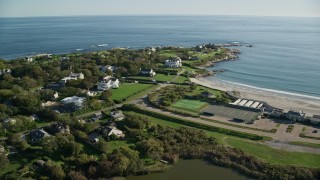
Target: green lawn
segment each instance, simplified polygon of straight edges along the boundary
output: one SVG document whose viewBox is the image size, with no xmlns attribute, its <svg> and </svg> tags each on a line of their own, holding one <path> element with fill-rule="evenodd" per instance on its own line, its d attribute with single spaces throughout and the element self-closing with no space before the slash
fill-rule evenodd
<svg viewBox="0 0 320 180">
<path fill-rule="evenodd" d="M 187 95 L 192 96 L 196 96 L 201 94 L 201 92 L 209 92 L 213 94 L 217 97 L 222 97 L 222 92 L 218 90 L 211 89 L 206 87 L 201 86 L 197 86 L 195 90 L 190 93 L 187 93 Z"/>
<path fill-rule="evenodd" d="M 179 76 L 172 82 L 179 83 L 186 83 L 184 82 L 189 80 L 190 79 L 184 76 Z"/>
<path fill-rule="evenodd" d="M 320 144 L 309 143 L 305 142 L 294 141 L 290 142 L 290 144 L 295 145 L 303 146 L 315 148 L 320 148 Z"/>
<path fill-rule="evenodd" d="M 117 140 L 113 141 L 107 142 L 108 146 L 108 152 L 110 153 L 114 151 L 112 150 L 119 149 L 121 147 L 127 149 L 129 149 L 133 144 L 127 141 Z"/>
<path fill-rule="evenodd" d="M 190 100 L 186 99 L 182 99 L 180 100 L 175 103 L 171 105 L 171 107 L 180 109 L 187 110 L 195 112 L 198 112 L 206 106 L 208 105 L 208 103 L 197 100 Z"/>
<path fill-rule="evenodd" d="M 129 78 L 132 78 L 140 80 L 150 80 L 165 81 L 171 81 L 174 77 L 175 79 L 176 75 L 171 75 L 161 74 L 157 74 L 153 77 L 137 76 L 133 76 Z"/>
<path fill-rule="evenodd" d="M 316 168 L 314 167 L 320 168 L 320 155 L 316 154 L 303 153 L 295 152 L 290 152 L 271 148 L 271 147 L 264 145 L 250 142 L 237 139 L 233 138 L 229 138 L 225 140 L 230 146 L 241 149 L 246 152 L 258 157 L 271 163 L 277 164 L 290 165 L 295 165 L 300 166 L 311 167 Z"/>
<path fill-rule="evenodd" d="M 159 54 L 159 55 L 167 57 L 173 57 L 177 56 L 177 54 L 175 50 L 161 50 Z"/>
<path fill-rule="evenodd" d="M 148 89 L 154 86 L 155 85 L 149 84 L 141 84 L 135 83 L 137 84 L 131 83 L 124 83 L 117 89 L 112 89 L 112 99 L 115 100 L 121 100 L 129 97 L 140 92 Z"/>
</svg>

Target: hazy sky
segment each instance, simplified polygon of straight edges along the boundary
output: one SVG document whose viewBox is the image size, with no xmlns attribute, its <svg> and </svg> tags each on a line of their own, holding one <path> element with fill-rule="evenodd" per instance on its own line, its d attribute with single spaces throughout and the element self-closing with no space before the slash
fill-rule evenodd
<svg viewBox="0 0 320 180">
<path fill-rule="evenodd" d="M 156 15 L 160 14 L 167 15 L 248 15 L 273 16 L 303 16 L 320 17 L 320 0 L 0 0 L 0 17 L 50 16 L 86 15 L 146 15 L 151 14 Z"/>
</svg>

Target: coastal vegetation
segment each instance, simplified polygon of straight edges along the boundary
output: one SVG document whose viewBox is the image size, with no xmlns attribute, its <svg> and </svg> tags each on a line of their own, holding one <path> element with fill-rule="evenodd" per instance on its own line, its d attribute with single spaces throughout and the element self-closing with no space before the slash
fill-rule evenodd
<svg viewBox="0 0 320 180">
<path fill-rule="evenodd" d="M 176 163 L 179 159 L 202 159 L 216 165 L 232 168 L 253 178 L 270 179 L 319 179 L 320 175 L 318 162 L 319 158 L 312 154 L 288 153 L 288 156 L 275 156 L 286 152 L 267 149 L 273 155 L 267 155 L 264 145 L 256 144 L 270 139 L 267 137 L 189 121 L 185 117 L 198 118 L 205 121 L 215 121 L 198 115 L 203 108 L 212 103 L 229 103 L 232 99 L 228 93 L 192 84 L 188 81 L 189 77 L 204 76 L 209 72 L 196 66 L 208 66 L 215 62 L 236 58 L 237 51 L 210 44 L 189 48 L 167 47 L 149 48 L 136 50 L 130 49 L 113 49 L 95 52 L 56 55 L 34 56 L 33 60 L 19 59 L 11 61 L 0 61 L 0 70 L 5 69 L 0 77 L 0 179 L 105 179 L 119 176 L 138 175 L 164 171 Z M 151 105 L 180 115 L 180 117 L 172 116 L 140 108 L 134 105 L 136 99 L 148 94 L 147 100 Z M 97 90 L 97 83 L 111 77 L 120 81 L 120 86 L 102 92 Z M 182 68 L 168 68 L 164 66 L 165 59 L 180 56 L 184 60 Z M 76 110 L 60 100 L 76 96 L 82 102 Z M 83 74 L 83 78 L 68 80 L 65 84 L 61 84 L 60 80 L 74 73 Z M 152 77 L 141 74 L 142 69 L 153 69 L 157 74 Z M 110 114 L 123 111 L 124 118 L 119 120 Z M 111 129 L 122 134 L 112 133 Z M 251 127 L 242 127 L 250 129 L 256 129 Z"/>
</svg>

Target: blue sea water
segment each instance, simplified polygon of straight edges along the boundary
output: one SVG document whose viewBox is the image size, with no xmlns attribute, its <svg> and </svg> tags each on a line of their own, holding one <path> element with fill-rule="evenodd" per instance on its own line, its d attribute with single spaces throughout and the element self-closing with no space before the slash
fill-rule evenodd
<svg viewBox="0 0 320 180">
<path fill-rule="evenodd" d="M 216 43 L 239 42 L 253 44 L 253 48 L 241 47 L 240 60 L 235 62 L 225 62 L 218 64 L 217 68 L 226 70 L 226 72 L 218 74 L 217 78 L 225 81 L 243 84 L 256 87 L 276 90 L 311 96 L 320 97 L 320 18 L 274 17 L 224 16 L 79 16 L 75 17 L 45 17 L 23 18 L 0 18 L 0 58 L 9 59 L 40 53 L 65 53 L 81 51 L 93 51 L 117 47 L 140 48 L 151 46 L 173 45 L 187 47 L 205 43 Z"/>
</svg>

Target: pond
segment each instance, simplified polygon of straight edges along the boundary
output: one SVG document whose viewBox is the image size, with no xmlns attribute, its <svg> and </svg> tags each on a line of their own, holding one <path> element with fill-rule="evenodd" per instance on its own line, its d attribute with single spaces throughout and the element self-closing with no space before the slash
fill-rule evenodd
<svg viewBox="0 0 320 180">
<path fill-rule="evenodd" d="M 202 160 L 178 160 L 180 161 L 176 164 L 169 170 L 165 172 L 161 173 L 153 173 L 148 175 L 140 176 L 130 176 L 125 179 L 127 180 L 181 180 L 206 180 L 221 179 L 244 180 L 249 179 L 249 178 L 231 169 L 208 164 L 208 163 Z"/>
</svg>

